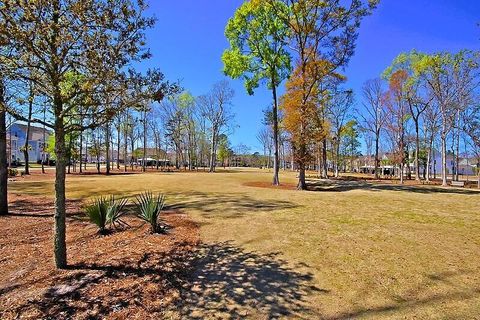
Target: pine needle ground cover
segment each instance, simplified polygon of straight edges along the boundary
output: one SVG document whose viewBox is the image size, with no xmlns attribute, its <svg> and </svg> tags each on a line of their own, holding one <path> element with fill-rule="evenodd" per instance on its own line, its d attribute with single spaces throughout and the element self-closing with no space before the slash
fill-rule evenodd
<svg viewBox="0 0 480 320">
<path fill-rule="evenodd" d="M 0 318 L 55 316 L 59 318 L 86 318 L 102 315 L 108 318 L 135 317 L 192 318 L 296 318 L 315 319 L 386 318 L 476 318 L 480 313 L 480 215 L 478 208 L 480 193 L 473 189 L 442 188 L 431 186 L 411 186 L 363 181 L 309 181 L 312 191 L 298 192 L 290 187 L 295 184 L 295 173 L 283 172 L 280 177 L 283 187 L 268 188 L 271 172 L 245 169 L 223 171 L 216 173 L 154 173 L 104 176 L 92 175 L 78 176 L 72 175 L 67 178 L 69 217 L 67 239 L 71 268 L 62 272 L 53 270 L 51 246 L 53 185 L 51 179 L 36 174 L 9 184 L 14 215 L 0 219 L 1 264 L 0 269 Z M 98 235 L 95 228 L 79 213 L 83 204 L 101 194 L 133 198 L 146 190 L 165 194 L 165 222 L 173 227 L 167 235 L 152 235 L 146 224 L 130 215 L 125 220 L 130 227 L 107 236 Z"/>
</svg>

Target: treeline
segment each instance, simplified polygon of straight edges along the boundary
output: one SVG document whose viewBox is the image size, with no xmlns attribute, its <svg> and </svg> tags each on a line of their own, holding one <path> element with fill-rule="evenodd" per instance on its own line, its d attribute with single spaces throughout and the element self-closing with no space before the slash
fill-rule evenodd
<svg viewBox="0 0 480 320">
<path fill-rule="evenodd" d="M 292 166 L 299 170 L 298 189 L 306 189 L 305 173 L 306 169 L 316 169 L 320 177 L 327 178 L 330 169 L 338 176 L 340 170 L 353 170 L 355 158 L 359 158 L 360 136 L 364 139 L 368 157 L 374 157 L 372 172 L 379 178 L 381 160 L 380 153 L 388 154 L 388 163 L 403 183 L 404 176 L 429 180 L 432 175 L 431 170 L 435 163 L 433 155 L 436 144 L 440 145 L 442 184 L 447 186 L 447 155 L 454 157 L 451 169 L 454 179 L 458 179 L 461 149 L 480 162 L 479 147 L 479 113 L 476 93 L 478 88 L 478 52 L 465 50 L 455 54 L 450 53 L 426 54 L 415 52 L 400 55 L 379 79 L 368 81 L 360 94 L 363 107 L 353 107 L 353 92 L 345 87 L 346 77 L 342 73 L 354 51 L 361 21 L 376 8 L 378 1 L 263 0 L 245 1 L 228 23 L 225 32 L 231 46 L 223 53 L 224 72 L 233 78 L 243 78 L 248 93 L 252 94 L 263 83 L 272 93 L 272 105 L 266 126 L 257 136 L 266 157 L 272 154 L 274 171 L 273 184 L 279 184 L 278 173 L 281 158 L 285 158 L 285 145 L 289 144 Z M 277 97 L 278 86 L 286 79 L 286 93 L 281 97 Z M 369 171 L 370 163 L 364 163 L 363 168 Z"/>
<path fill-rule="evenodd" d="M 452 173 L 452 180 L 458 181 L 460 172 L 460 156 L 473 160 L 470 164 L 472 168 L 478 170 L 480 162 L 480 109 L 478 103 L 478 90 L 480 82 L 480 52 L 465 50 L 456 53 L 443 53 L 427 54 L 414 51 L 400 54 L 386 70 L 380 78 L 366 82 L 363 87 L 364 107 L 361 124 L 375 142 L 375 173 L 377 177 L 380 162 L 379 153 L 380 146 L 391 154 L 391 162 L 399 168 L 398 175 L 402 183 L 405 176 L 412 177 L 411 164 L 412 162 L 416 181 L 423 179 L 429 181 L 432 177 L 432 168 L 436 165 L 434 154 L 438 150 L 441 155 L 441 169 L 442 185 L 446 186 L 448 173 Z M 447 163 L 447 155 L 451 159 Z"/>
<path fill-rule="evenodd" d="M 67 136 L 68 174 L 72 170 L 82 173 L 88 162 L 95 163 L 99 174 L 102 170 L 101 163 L 105 165 L 105 173 L 109 174 L 112 168 L 126 172 L 140 167 L 145 172 L 148 166 L 158 169 L 182 168 L 190 170 L 201 167 L 207 168 L 212 173 L 215 169 L 218 158 L 221 163 L 231 154 L 226 154 L 229 144 L 227 134 L 232 131 L 233 115 L 231 105 L 234 94 L 227 81 L 220 81 L 206 94 L 196 97 L 187 91 L 179 87 L 159 101 L 147 101 L 143 104 L 119 109 L 112 117 L 96 128 L 72 132 Z M 55 140 L 53 135 L 47 145 L 48 152 L 55 156 Z"/>
<path fill-rule="evenodd" d="M 271 122 L 273 146 L 273 184 L 279 185 L 280 152 L 283 139 L 280 133 L 282 129 L 288 134 L 294 162 L 299 171 L 298 189 L 306 189 L 305 172 L 317 159 L 322 176 L 327 176 L 327 147 L 330 130 L 328 118 L 332 116 L 327 104 L 334 106 L 334 100 L 343 99 L 349 90 L 341 89 L 346 78 L 339 73 L 348 63 L 353 54 L 361 21 L 376 8 L 378 1 L 369 1 L 355 0 L 343 2 L 333 0 L 329 1 L 311 0 L 253 0 L 244 2 L 227 24 L 225 33 L 231 46 L 223 53 L 224 72 L 231 77 L 244 79 L 246 90 L 250 95 L 263 83 L 271 90 L 272 95 Z M 277 95 L 278 86 L 287 79 L 285 96 L 281 97 Z M 335 141 L 334 158 L 338 160 L 342 144 L 340 139 Z M 279 109 L 283 110 L 283 120 L 279 115 Z M 262 143 L 267 151 L 269 143 Z"/>
<path fill-rule="evenodd" d="M 107 162 L 107 171 L 123 157 L 124 170 L 141 156 L 146 160 L 147 146 L 152 145 L 159 157 L 162 144 L 175 151 L 177 165 L 186 163 L 191 166 L 209 163 L 210 171 L 214 169 L 219 140 L 233 116 L 230 109 L 233 91 L 226 82 L 219 82 L 205 95 L 193 97 L 182 89 L 178 82 L 170 82 L 157 68 L 141 72 L 135 69 L 151 56 L 146 44 L 145 32 L 155 24 L 154 19 L 145 15 L 146 3 L 138 0 L 100 1 L 59 0 L 28 2 L 5 0 L 0 5 L 0 214 L 8 214 L 7 189 L 7 164 L 6 115 L 9 114 L 19 121 L 42 126 L 54 132 L 49 147 L 55 159 L 55 229 L 53 241 L 56 267 L 64 269 L 67 265 L 66 234 L 66 199 L 65 180 L 68 164 L 78 162 L 80 171 L 85 157 L 96 158 L 98 164 L 102 154 Z M 111 155 L 117 153 L 116 163 L 110 163 Z M 137 150 L 140 144 L 142 151 Z"/>
</svg>

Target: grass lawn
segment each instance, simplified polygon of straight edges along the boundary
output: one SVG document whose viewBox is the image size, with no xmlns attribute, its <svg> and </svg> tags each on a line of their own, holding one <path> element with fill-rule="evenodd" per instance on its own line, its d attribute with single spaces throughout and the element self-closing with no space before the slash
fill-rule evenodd
<svg viewBox="0 0 480 320">
<path fill-rule="evenodd" d="M 480 319 L 480 193 L 475 190 L 418 186 L 419 187 L 344 181 L 332 182 L 313 181 L 315 191 L 301 192 L 287 188 L 276 189 L 265 187 L 271 179 L 271 172 L 245 169 L 212 173 L 155 173 L 103 176 L 69 176 L 67 180 L 68 197 L 83 202 L 98 195 L 133 196 L 146 189 L 166 193 L 168 209 L 185 213 L 199 225 L 201 242 L 195 254 L 200 255 L 189 275 L 191 281 L 184 286 L 176 303 L 162 309 L 162 316 L 168 318 L 270 318 L 339 319 L 361 318 Z M 34 175 L 8 184 L 13 198 L 20 196 L 16 204 L 29 211 L 28 199 L 53 198 L 53 184 L 51 179 Z M 281 172 L 281 182 L 295 184 L 295 172 Z"/>
</svg>

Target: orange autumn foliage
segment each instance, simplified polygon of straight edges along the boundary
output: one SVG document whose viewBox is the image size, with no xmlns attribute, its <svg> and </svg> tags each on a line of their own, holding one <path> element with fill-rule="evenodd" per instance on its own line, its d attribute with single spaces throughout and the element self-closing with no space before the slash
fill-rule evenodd
<svg viewBox="0 0 480 320">
<path fill-rule="evenodd" d="M 300 166 L 304 166 L 307 162 L 312 160 L 311 146 L 315 143 L 321 141 L 329 133 L 329 125 L 323 116 L 324 110 L 327 100 L 328 90 L 323 88 L 320 84 L 330 81 L 341 80 L 345 79 L 342 75 L 332 72 L 332 64 L 325 60 L 316 60 L 308 62 L 304 65 L 298 64 L 293 73 L 286 84 L 286 92 L 280 101 L 280 107 L 284 113 L 283 125 L 290 134 L 295 151 L 295 159 Z"/>
</svg>

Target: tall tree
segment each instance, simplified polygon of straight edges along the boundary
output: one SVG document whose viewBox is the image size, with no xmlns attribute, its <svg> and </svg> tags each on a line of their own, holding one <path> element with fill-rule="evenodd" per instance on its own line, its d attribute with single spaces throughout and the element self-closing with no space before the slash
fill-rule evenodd
<svg viewBox="0 0 480 320">
<path fill-rule="evenodd" d="M 385 93 L 383 87 L 382 81 L 379 77 L 375 79 L 369 80 L 363 84 L 362 91 L 364 100 L 363 105 L 365 112 L 358 112 L 359 116 L 362 118 L 361 125 L 363 129 L 369 131 L 374 135 L 375 141 L 375 150 L 374 169 L 375 179 L 379 179 L 379 169 L 380 163 L 379 154 L 379 150 L 381 134 L 387 120 L 385 106 Z"/>
<path fill-rule="evenodd" d="M 312 86 L 312 82 L 317 82 L 320 78 L 324 79 L 328 77 L 339 78 L 343 76 L 336 74 L 331 75 L 331 64 L 323 60 L 308 63 L 304 72 L 301 65 L 298 65 L 293 74 L 287 82 L 287 88 L 286 92 L 281 99 L 281 107 L 284 112 L 284 118 L 283 122 L 286 130 L 290 133 L 291 140 L 294 148 L 294 157 L 299 169 L 299 178 L 298 189 L 302 190 L 306 190 L 305 172 L 308 162 L 314 159 L 313 157 L 311 145 L 322 140 L 327 133 L 329 129 L 319 111 L 319 107 L 326 104 L 325 100 L 328 98 L 328 92 L 322 91 L 320 86 Z M 308 94 L 304 90 L 309 90 Z"/>
<path fill-rule="evenodd" d="M 408 106 L 411 117 L 414 123 L 415 131 L 415 158 L 414 162 L 415 170 L 415 179 L 420 181 L 420 165 L 419 161 L 420 147 L 420 122 L 422 114 L 425 112 L 432 100 L 431 96 L 426 89 L 426 85 L 423 78 L 419 77 L 418 73 L 414 69 L 419 58 L 420 58 L 416 51 L 412 51 L 411 53 L 403 53 L 395 58 L 391 66 L 386 69 L 384 75 L 388 80 L 396 72 L 400 71 L 404 72 L 407 78 L 403 87 L 404 92 L 403 97 Z"/>
<path fill-rule="evenodd" d="M 404 173 L 408 152 L 406 152 L 407 143 L 406 138 L 406 122 L 411 118 L 405 96 L 407 94 L 406 85 L 407 87 L 408 74 L 403 70 L 399 70 L 394 72 L 390 78 L 390 84 L 386 102 L 388 113 L 388 120 L 387 127 L 391 134 L 393 142 L 395 161 L 400 167 L 400 181 L 402 185 L 404 182 Z"/>
<path fill-rule="evenodd" d="M 139 61 L 149 56 L 148 52 L 143 49 L 145 29 L 153 25 L 154 20 L 143 16 L 146 6 L 142 0 L 118 0 L 114 2 L 97 0 L 86 1 L 76 0 L 30 1 L 27 6 L 22 1 L 4 0 L 0 5 L 0 42 L 6 42 L 11 49 L 7 54 L 1 53 L 1 58 L 5 61 L 10 73 L 14 73 L 19 78 L 33 82 L 39 93 L 47 98 L 51 105 L 50 111 L 53 116 L 52 122 L 34 118 L 32 122 L 42 123 L 55 131 L 56 174 L 55 179 L 55 222 L 54 245 L 55 263 L 58 268 L 65 268 L 67 264 L 66 236 L 65 179 L 67 155 L 65 141 L 66 135 L 70 132 L 99 126 L 115 114 L 110 106 L 103 105 L 98 99 L 106 89 L 124 80 L 119 78 L 119 72 L 132 61 Z M 65 123 L 76 107 L 68 103 L 80 94 L 87 94 L 91 99 L 90 117 L 92 121 L 83 125 Z M 83 75 L 82 81 L 67 81 L 69 77 L 79 73 Z M 18 119 L 26 120 L 26 116 L 14 113 Z"/>
<path fill-rule="evenodd" d="M 334 0 L 282 0 L 284 5 L 278 5 L 277 1 L 269 0 L 276 14 L 288 25 L 290 32 L 290 47 L 296 55 L 298 64 L 295 77 L 304 79 L 299 81 L 294 81 L 303 86 L 294 90 L 301 94 L 296 100 L 298 110 L 307 111 L 311 109 L 306 105 L 313 103 L 310 95 L 319 93 L 315 88 L 327 77 L 332 75 L 338 68 L 346 65 L 353 54 L 358 34 L 358 29 L 363 18 L 370 13 L 376 6 L 379 0 L 371 0 L 367 1 L 359 0 L 342 1 Z M 306 189 L 305 174 L 305 163 L 299 163 L 299 176 L 298 189 Z M 321 72 L 311 73 L 318 63 L 322 63 Z M 304 146 L 296 147 L 299 154 L 305 154 Z M 304 134 L 300 125 L 300 137 Z M 288 10 L 284 10 L 286 4 Z M 291 89 L 296 86 L 292 84 Z M 302 159 L 303 155 L 297 158 Z"/>
<path fill-rule="evenodd" d="M 272 115 L 274 155 L 273 185 L 279 185 L 279 132 L 278 109 L 277 88 L 283 80 L 288 77 L 290 70 L 290 56 L 285 47 L 289 34 L 289 27 L 278 15 L 278 11 L 287 12 L 287 6 L 278 0 L 273 3 L 263 0 L 250 0 L 242 4 L 233 17 L 228 22 L 225 33 L 230 43 L 231 48 L 225 51 L 222 57 L 224 64 L 224 72 L 231 77 L 236 78 L 243 76 L 248 94 L 253 94 L 254 89 L 258 87 L 260 82 L 265 81 L 272 93 L 273 102 Z"/>
<path fill-rule="evenodd" d="M 331 124 L 332 134 L 333 159 L 334 165 L 335 177 L 339 177 L 340 148 L 342 140 L 345 127 L 345 123 L 350 116 L 350 110 L 353 104 L 353 90 L 347 90 L 345 91 L 339 91 L 333 92 L 332 97 L 328 103 L 328 117 Z"/>
<path fill-rule="evenodd" d="M 202 114 L 206 118 L 210 125 L 210 162 L 209 160 L 210 165 L 209 172 L 213 172 L 215 171 L 218 142 L 219 137 L 223 130 L 228 128 L 229 123 L 233 118 L 233 114 L 230 109 L 234 95 L 234 91 L 226 80 L 224 80 L 215 84 L 209 93 L 198 98 Z"/>
<path fill-rule="evenodd" d="M 418 76 L 425 82 L 429 91 L 433 98 L 433 103 L 437 104 L 441 119 L 440 137 L 441 143 L 442 165 L 442 185 L 447 187 L 447 138 L 451 131 L 453 125 L 452 121 L 455 117 L 456 112 L 462 97 L 478 86 L 478 77 L 475 77 L 479 64 L 479 54 L 468 50 L 464 50 L 454 54 L 444 52 L 430 55 L 419 53 L 413 67 Z"/>
</svg>

